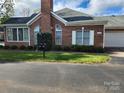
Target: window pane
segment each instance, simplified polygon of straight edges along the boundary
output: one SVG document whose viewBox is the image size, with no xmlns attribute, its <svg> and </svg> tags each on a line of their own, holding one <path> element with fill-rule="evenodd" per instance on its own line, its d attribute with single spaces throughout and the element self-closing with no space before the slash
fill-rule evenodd
<svg viewBox="0 0 124 93">
<path fill-rule="evenodd" d="M 55 35 L 55 41 L 56 45 L 61 45 L 62 43 L 62 29 L 61 25 L 57 24 L 55 30 L 56 28 L 56 34 L 55 32 L 56 37 Z"/>
<path fill-rule="evenodd" d="M 24 28 L 23 36 L 24 34 L 23 39 L 25 41 L 29 41 L 28 28 Z"/>
<path fill-rule="evenodd" d="M 10 28 L 7 28 L 7 39 L 10 41 L 14 40 L 13 39 L 13 34 Z"/>
<path fill-rule="evenodd" d="M 77 31 L 76 34 L 76 44 L 78 45 L 82 45 L 82 31 Z"/>
<path fill-rule="evenodd" d="M 13 41 L 17 41 L 17 28 L 13 28 L 12 30 L 13 34 Z"/>
<path fill-rule="evenodd" d="M 19 41 L 23 41 L 23 28 L 19 28 L 18 31 Z"/>
<path fill-rule="evenodd" d="M 84 31 L 83 38 L 83 44 L 85 45 L 89 45 L 90 37 L 90 32 L 88 31 Z"/>
<path fill-rule="evenodd" d="M 3 40 L 4 39 L 4 35 L 2 34 L 0 34 L 0 40 Z"/>
<path fill-rule="evenodd" d="M 61 45 L 62 39 L 62 32 L 60 31 L 56 31 L 56 45 Z"/>
</svg>

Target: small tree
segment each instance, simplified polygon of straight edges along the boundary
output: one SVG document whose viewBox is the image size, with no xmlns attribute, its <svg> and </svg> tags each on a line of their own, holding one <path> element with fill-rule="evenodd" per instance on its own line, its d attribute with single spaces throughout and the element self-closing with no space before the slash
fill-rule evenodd
<svg viewBox="0 0 124 93">
<path fill-rule="evenodd" d="M 52 37 L 51 33 L 40 33 L 36 36 L 38 36 L 38 41 L 37 39 L 38 43 L 38 49 L 42 50 L 43 52 L 43 58 L 45 58 L 45 51 L 47 51 L 51 49 L 52 47 Z"/>
<path fill-rule="evenodd" d="M 6 21 L 9 17 L 14 15 L 14 5 L 13 0 L 2 0 L 2 2 L 0 2 L 0 23 L 2 23 Z"/>
</svg>

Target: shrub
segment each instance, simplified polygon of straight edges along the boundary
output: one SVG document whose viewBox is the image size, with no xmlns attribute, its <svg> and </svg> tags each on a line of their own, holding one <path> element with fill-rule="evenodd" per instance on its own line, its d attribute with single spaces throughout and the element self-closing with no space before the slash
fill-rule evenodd
<svg viewBox="0 0 124 93">
<path fill-rule="evenodd" d="M 82 46 L 78 45 L 73 45 L 71 48 L 72 52 L 73 51 L 81 52 L 83 50 Z"/>
<path fill-rule="evenodd" d="M 33 50 L 35 48 L 33 46 L 29 46 L 28 45 L 27 50 Z"/>
<path fill-rule="evenodd" d="M 70 51 L 72 49 L 68 46 L 63 46 L 62 49 L 64 51 Z"/>
<path fill-rule="evenodd" d="M 99 53 L 104 53 L 106 51 L 102 48 L 100 47 L 96 48 L 98 47 L 88 46 L 83 46 L 77 45 L 73 45 L 71 48 L 72 51 L 82 52 L 86 52 Z"/>
<path fill-rule="evenodd" d="M 4 46 L 0 45 L 0 49 L 3 49 Z"/>
<path fill-rule="evenodd" d="M 25 50 L 27 48 L 23 45 L 18 48 L 21 50 Z"/>
<path fill-rule="evenodd" d="M 53 50 L 60 51 L 62 50 L 62 47 L 59 45 L 57 45 L 53 47 Z"/>
<path fill-rule="evenodd" d="M 4 46 L 4 49 L 10 49 L 10 46 Z"/>
<path fill-rule="evenodd" d="M 13 49 L 14 50 L 19 48 L 15 45 L 14 45 L 9 48 Z"/>
</svg>

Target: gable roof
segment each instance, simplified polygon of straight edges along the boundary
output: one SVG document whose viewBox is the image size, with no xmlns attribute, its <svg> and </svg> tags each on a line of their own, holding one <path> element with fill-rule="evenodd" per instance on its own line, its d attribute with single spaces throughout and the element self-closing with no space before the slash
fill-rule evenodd
<svg viewBox="0 0 124 93">
<path fill-rule="evenodd" d="M 92 25 L 99 24 L 104 24 L 106 29 L 119 29 L 124 28 L 124 15 L 116 16 L 103 16 L 97 17 L 90 15 L 74 10 L 68 8 L 64 8 L 64 9 L 54 12 L 55 14 L 61 18 L 67 22 L 65 23 L 69 22 L 69 25 L 72 26 L 85 25 L 85 24 L 89 25 L 88 24 Z"/>
<path fill-rule="evenodd" d="M 3 23 L 4 24 L 26 24 L 27 23 L 37 15 L 36 13 L 34 14 L 33 14 L 29 17 L 12 17 L 8 19 L 8 20 Z"/>
<path fill-rule="evenodd" d="M 90 15 L 77 11 L 69 8 L 66 8 L 62 9 L 58 11 L 57 11 L 54 13 L 63 18 L 70 17 L 84 16 L 90 16 Z"/>
<path fill-rule="evenodd" d="M 88 25 L 103 25 L 107 23 L 107 21 L 106 20 L 102 20 L 94 19 L 94 17 L 90 15 L 84 13 L 74 10 L 68 8 L 64 8 L 64 9 L 57 11 L 51 14 L 55 15 L 53 16 L 55 17 L 59 20 L 63 22 L 64 19 L 64 23 L 66 24 L 66 26 L 73 26 Z M 70 25 L 67 25 L 68 23 Z"/>
</svg>

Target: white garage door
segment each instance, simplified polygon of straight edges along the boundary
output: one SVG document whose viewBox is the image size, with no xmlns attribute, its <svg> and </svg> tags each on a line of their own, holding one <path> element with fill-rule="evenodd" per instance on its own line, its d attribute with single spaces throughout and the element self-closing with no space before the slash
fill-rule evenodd
<svg viewBox="0 0 124 93">
<path fill-rule="evenodd" d="M 111 31 L 105 33 L 105 47 L 124 47 L 124 31 L 119 32 L 121 31 L 109 32 Z"/>
</svg>

